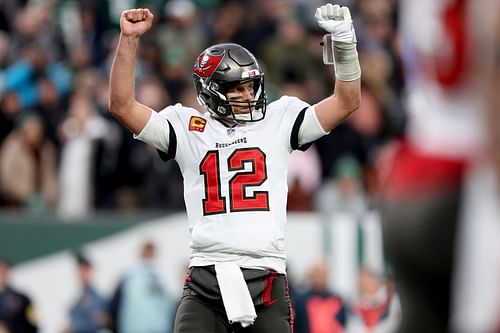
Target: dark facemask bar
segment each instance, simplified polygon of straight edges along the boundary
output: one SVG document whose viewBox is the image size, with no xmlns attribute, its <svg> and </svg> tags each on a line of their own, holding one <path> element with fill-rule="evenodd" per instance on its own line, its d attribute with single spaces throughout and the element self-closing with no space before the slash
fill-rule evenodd
<svg viewBox="0 0 500 333">
<path fill-rule="evenodd" d="M 255 89 L 254 93 L 257 97 L 257 99 L 252 101 L 233 101 L 221 100 L 221 104 L 215 115 L 219 117 L 241 122 L 253 122 L 261 120 L 264 118 L 267 104 L 267 98 L 265 92 L 262 78 L 255 78 Z M 244 114 L 234 114 L 232 110 L 232 106 L 243 108 L 250 108 L 251 112 Z M 220 92 L 223 96 L 227 90 L 227 83 L 226 86 Z M 244 80 L 237 83 L 245 82 Z M 222 88 L 219 84 L 218 87 Z M 235 84 L 233 81 L 231 84 Z"/>
</svg>

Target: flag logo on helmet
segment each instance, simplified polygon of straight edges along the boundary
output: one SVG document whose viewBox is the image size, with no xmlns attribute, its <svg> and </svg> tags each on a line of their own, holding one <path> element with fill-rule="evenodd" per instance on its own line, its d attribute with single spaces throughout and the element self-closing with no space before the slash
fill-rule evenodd
<svg viewBox="0 0 500 333">
<path fill-rule="evenodd" d="M 260 73 L 258 69 L 252 69 L 254 70 L 245 71 L 243 72 L 241 77 L 242 79 L 255 77 L 256 76 L 260 75 Z"/>
<path fill-rule="evenodd" d="M 222 60 L 225 54 L 217 55 L 213 55 L 206 53 L 202 53 L 198 58 L 194 66 L 193 72 L 201 77 L 210 77 L 216 69 Z"/>
</svg>

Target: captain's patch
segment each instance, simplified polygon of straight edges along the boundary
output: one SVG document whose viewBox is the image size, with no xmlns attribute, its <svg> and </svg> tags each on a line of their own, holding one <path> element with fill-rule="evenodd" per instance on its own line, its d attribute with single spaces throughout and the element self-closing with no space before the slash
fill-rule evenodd
<svg viewBox="0 0 500 333">
<path fill-rule="evenodd" d="M 203 118 L 195 116 L 191 116 L 189 123 L 189 131 L 194 131 L 203 132 L 205 128 L 206 122 L 207 121 Z"/>
</svg>

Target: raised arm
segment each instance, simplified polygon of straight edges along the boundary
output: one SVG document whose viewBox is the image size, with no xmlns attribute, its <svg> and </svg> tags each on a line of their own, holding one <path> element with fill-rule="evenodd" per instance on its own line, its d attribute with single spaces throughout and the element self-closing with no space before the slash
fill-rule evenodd
<svg viewBox="0 0 500 333">
<path fill-rule="evenodd" d="M 321 125 L 325 131 L 330 131 L 344 120 L 353 112 L 358 109 L 360 102 L 360 79 L 361 73 L 356 46 L 356 38 L 349 9 L 346 7 L 341 7 L 337 5 L 328 4 L 318 8 L 316 12 L 315 17 L 319 25 L 330 34 L 325 36 L 323 48 L 323 61 L 327 64 L 335 64 L 336 81 L 334 90 L 332 95 L 322 100 L 315 105 L 316 114 Z"/>
<path fill-rule="evenodd" d="M 151 28 L 153 16 L 149 9 L 133 9 L 123 11 L 121 15 L 120 22 L 121 33 L 114 59 L 111 69 L 109 87 L 109 110 L 115 117 L 135 134 L 139 134 L 146 124 L 150 117 L 152 110 L 148 107 L 137 102 L 135 98 L 135 67 L 136 53 L 140 37 Z"/>
</svg>

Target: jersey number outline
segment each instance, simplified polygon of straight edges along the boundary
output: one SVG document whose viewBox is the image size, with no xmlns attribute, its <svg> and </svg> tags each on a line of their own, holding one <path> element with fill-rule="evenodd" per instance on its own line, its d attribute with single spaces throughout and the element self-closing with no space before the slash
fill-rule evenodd
<svg viewBox="0 0 500 333">
<path fill-rule="evenodd" d="M 228 171 L 237 171 L 229 181 L 229 199 L 230 212 L 255 211 L 269 211 L 269 195 L 268 191 L 254 191 L 252 196 L 246 196 L 246 188 L 262 185 L 267 179 L 266 156 L 264 152 L 258 148 L 243 148 L 234 151 L 227 160 Z M 212 150 L 207 152 L 205 156 L 202 160 L 199 167 L 200 174 L 204 177 L 205 193 L 205 197 L 202 201 L 203 211 L 204 215 L 222 214 L 227 212 L 226 198 L 221 194 L 220 167 L 219 150 Z M 251 171 L 244 171 L 245 167 L 245 163 L 250 163 L 251 167 Z"/>
</svg>

